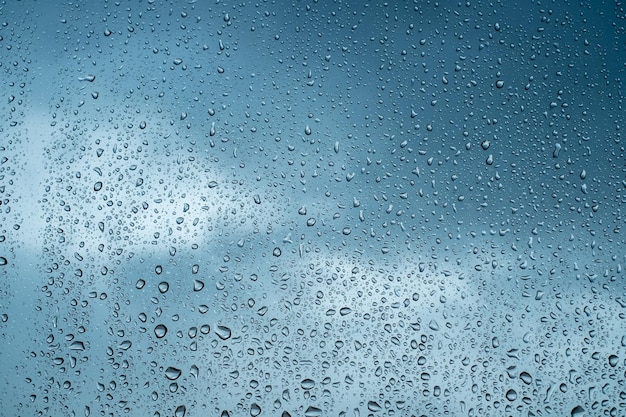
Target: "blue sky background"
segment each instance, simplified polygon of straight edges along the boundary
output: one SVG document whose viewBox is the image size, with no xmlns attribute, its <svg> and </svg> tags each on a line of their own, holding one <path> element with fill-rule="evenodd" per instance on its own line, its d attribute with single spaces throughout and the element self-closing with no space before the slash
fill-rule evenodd
<svg viewBox="0 0 626 417">
<path fill-rule="evenodd" d="M 48 2 L 30 0 L 0 4 L 1 113 L 0 132 L 0 261 L 1 406 L 5 415 L 277 415 L 511 415 L 623 413 L 625 284 L 622 210 L 626 185 L 623 137 L 623 81 L 626 59 L 623 7 L 606 1 L 587 5 L 534 2 L 519 4 L 396 2 L 357 4 L 350 2 L 172 2 L 160 1 Z"/>
</svg>

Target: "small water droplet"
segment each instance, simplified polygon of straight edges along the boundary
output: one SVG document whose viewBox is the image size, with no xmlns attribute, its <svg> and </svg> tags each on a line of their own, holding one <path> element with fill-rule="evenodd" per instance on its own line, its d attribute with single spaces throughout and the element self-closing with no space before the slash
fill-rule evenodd
<svg viewBox="0 0 626 417">
<path fill-rule="evenodd" d="M 161 294 L 162 294 L 166 293 L 169 289 L 169 283 L 165 281 L 158 283 L 158 289 Z"/>
<path fill-rule="evenodd" d="M 225 340 L 229 339 L 231 336 L 231 329 L 227 327 L 219 324 L 215 330 L 215 332 L 220 339 Z"/>
<path fill-rule="evenodd" d="M 506 393 L 505 395 L 507 399 L 507 400 L 511 401 L 511 402 L 516 400 L 517 396 L 517 392 L 513 389 L 509 389 Z"/>
<path fill-rule="evenodd" d="M 156 337 L 160 339 L 161 338 L 165 337 L 165 334 L 166 336 L 168 330 L 166 326 L 162 324 L 159 324 L 155 327 L 154 332 Z"/>
<path fill-rule="evenodd" d="M 528 385 L 532 383 L 532 377 L 529 373 L 525 371 L 520 373 L 520 378 L 524 383 Z"/>
<path fill-rule="evenodd" d="M 173 381 L 174 380 L 178 379 L 182 373 L 180 369 L 171 366 L 166 369 L 165 374 L 166 378 Z"/>
<path fill-rule="evenodd" d="M 196 292 L 201 291 L 204 287 L 204 282 L 200 280 L 194 280 L 193 290 Z"/>
</svg>

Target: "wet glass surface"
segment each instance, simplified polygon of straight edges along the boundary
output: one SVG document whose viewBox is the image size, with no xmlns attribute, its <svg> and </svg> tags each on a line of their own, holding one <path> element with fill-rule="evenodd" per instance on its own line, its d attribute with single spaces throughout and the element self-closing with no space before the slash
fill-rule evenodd
<svg viewBox="0 0 626 417">
<path fill-rule="evenodd" d="M 499 2 L 204 1 L 125 0 L 113 1 L 4 1 L 0 5 L 0 415 L 24 416 L 444 416 L 617 416 L 626 414 L 626 309 L 624 210 L 626 198 L 623 91 L 626 66 L 625 11 L 621 3 Z"/>
</svg>

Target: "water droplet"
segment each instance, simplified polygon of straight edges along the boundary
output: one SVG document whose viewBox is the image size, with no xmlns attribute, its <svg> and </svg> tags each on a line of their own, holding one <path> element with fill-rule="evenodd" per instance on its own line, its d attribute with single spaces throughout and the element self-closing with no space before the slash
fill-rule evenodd
<svg viewBox="0 0 626 417">
<path fill-rule="evenodd" d="M 171 366 L 166 369 L 165 374 L 166 378 L 173 381 L 179 378 L 182 373 L 180 369 Z"/>
<path fill-rule="evenodd" d="M 528 385 L 532 383 L 532 377 L 529 373 L 525 371 L 520 373 L 520 378 L 524 383 Z"/>
<path fill-rule="evenodd" d="M 339 312 L 341 316 L 345 316 L 351 313 L 353 311 L 348 307 L 342 307 Z"/>
<path fill-rule="evenodd" d="M 158 324 L 154 329 L 155 336 L 160 339 L 161 338 L 165 337 L 165 334 L 166 336 L 168 330 L 166 326 L 162 324 Z"/>
<path fill-rule="evenodd" d="M 80 341 L 73 341 L 70 346 L 70 350 L 77 351 L 84 351 L 85 349 L 84 343 Z"/>
<path fill-rule="evenodd" d="M 262 409 L 261 408 L 258 404 L 254 403 L 253 403 L 250 408 L 250 415 L 253 417 L 255 417 L 261 414 Z"/>
<path fill-rule="evenodd" d="M 175 417 L 185 417 L 186 413 L 186 407 L 183 405 L 181 405 L 177 407 L 175 411 Z"/>
<path fill-rule="evenodd" d="M 382 408 L 376 401 L 368 401 L 367 405 L 367 409 L 372 412 L 379 412 L 383 409 Z"/>
<path fill-rule="evenodd" d="M 119 349 L 125 351 L 129 349 L 132 347 L 132 343 L 130 340 L 126 340 L 122 342 L 121 342 L 119 346 Z"/>
<path fill-rule="evenodd" d="M 314 388 L 315 384 L 314 380 L 307 378 L 301 381 L 301 385 L 302 389 L 306 390 L 310 390 Z"/>
<path fill-rule="evenodd" d="M 231 329 L 227 327 L 222 325 L 218 325 L 215 330 L 215 332 L 220 339 L 225 340 L 229 339 L 231 336 Z"/>
<path fill-rule="evenodd" d="M 161 294 L 162 294 L 166 293 L 169 289 L 169 283 L 165 281 L 163 281 L 158 284 L 158 289 Z"/>
<path fill-rule="evenodd" d="M 204 282 L 200 280 L 194 280 L 193 290 L 196 292 L 201 291 L 204 287 Z"/>
<path fill-rule="evenodd" d="M 506 395 L 507 400 L 511 401 L 515 401 L 517 397 L 517 393 L 514 389 L 510 389 L 506 392 L 505 397 Z"/>
<path fill-rule="evenodd" d="M 305 411 L 305 417 L 321 417 L 322 415 L 322 411 L 320 408 L 313 406 L 309 406 Z"/>
</svg>

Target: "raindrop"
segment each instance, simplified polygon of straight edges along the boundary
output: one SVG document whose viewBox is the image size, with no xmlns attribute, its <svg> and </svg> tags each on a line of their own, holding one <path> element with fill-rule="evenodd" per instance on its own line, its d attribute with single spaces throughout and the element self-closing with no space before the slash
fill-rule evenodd
<svg viewBox="0 0 626 417">
<path fill-rule="evenodd" d="M 315 384 L 314 380 L 307 378 L 301 381 L 301 385 L 302 389 L 307 390 L 312 390 L 310 389 L 314 388 Z"/>
<path fill-rule="evenodd" d="M 162 324 L 158 324 L 154 329 L 155 336 L 160 339 L 161 338 L 165 337 L 165 334 L 166 336 L 168 330 L 166 326 Z"/>
<path fill-rule="evenodd" d="M 196 292 L 201 291 L 204 287 L 204 282 L 200 280 L 194 280 L 193 290 Z"/>
<path fill-rule="evenodd" d="M 128 350 L 132 346 L 132 342 L 128 340 L 126 340 L 119 344 L 119 349 L 124 351 Z"/>
<path fill-rule="evenodd" d="M 507 400 L 511 401 L 515 401 L 517 397 L 517 393 L 514 389 L 510 389 L 506 392 L 505 397 L 506 395 Z"/>
<path fill-rule="evenodd" d="M 77 351 L 84 351 L 85 349 L 84 343 L 80 341 L 73 341 L 70 346 L 70 350 Z"/>
<path fill-rule="evenodd" d="M 258 404 L 254 403 L 253 403 L 250 408 L 250 415 L 253 417 L 255 417 L 261 414 L 261 408 Z"/>
<path fill-rule="evenodd" d="M 185 417 L 186 413 L 186 407 L 183 405 L 181 405 L 176 408 L 174 416 L 177 417 Z"/>
<path fill-rule="evenodd" d="M 229 339 L 231 336 L 231 329 L 227 327 L 222 325 L 218 325 L 215 330 L 215 332 L 220 339 L 225 340 Z"/>
<path fill-rule="evenodd" d="M 525 371 L 520 373 L 520 378 L 524 383 L 528 385 L 532 383 L 532 377 L 529 373 Z"/>
<path fill-rule="evenodd" d="M 158 284 L 158 289 L 161 294 L 162 294 L 166 293 L 169 289 L 169 283 L 165 281 L 163 281 Z"/>
<path fill-rule="evenodd" d="M 348 307 L 342 307 L 339 312 L 341 316 L 345 316 L 351 313 L 353 311 Z"/>
<path fill-rule="evenodd" d="M 192 365 L 190 368 L 190 374 L 193 378 L 197 380 L 199 375 L 199 369 L 196 365 Z"/>
<path fill-rule="evenodd" d="M 372 412 L 378 412 L 382 411 L 382 407 L 375 401 L 368 401 L 367 405 L 367 409 Z"/>
<path fill-rule="evenodd" d="M 309 406 L 305 411 L 305 417 L 321 417 L 322 415 L 322 411 L 320 408 L 313 406 Z"/>
<path fill-rule="evenodd" d="M 166 378 L 173 381 L 179 378 L 182 373 L 180 369 L 171 366 L 166 369 L 165 374 Z"/>
</svg>

